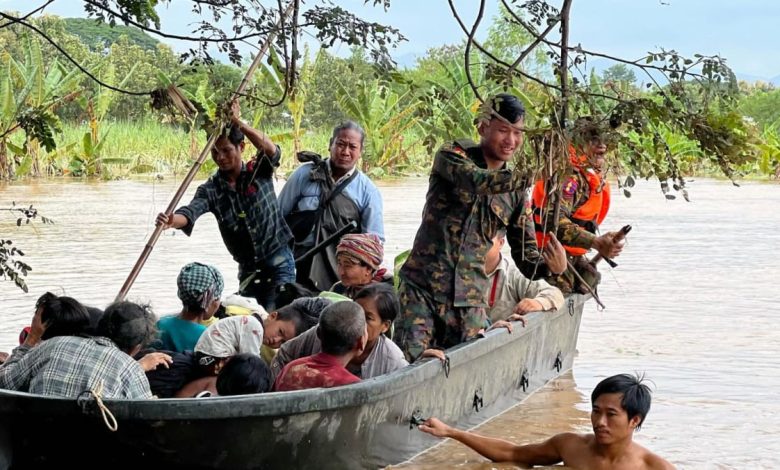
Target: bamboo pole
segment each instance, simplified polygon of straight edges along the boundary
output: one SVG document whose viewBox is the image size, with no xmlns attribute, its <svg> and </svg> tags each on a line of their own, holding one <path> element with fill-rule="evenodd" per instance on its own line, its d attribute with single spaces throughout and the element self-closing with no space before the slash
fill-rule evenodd
<svg viewBox="0 0 780 470">
<path fill-rule="evenodd" d="M 164 212 L 170 217 L 202 165 L 205 161 L 225 125 L 223 117 L 218 122 L 217 126 L 193 165 L 187 174 Z M 290 3 L 276 24 L 276 29 L 271 31 L 251 64 L 238 88 L 232 95 L 233 100 L 244 92 L 257 68 L 271 45 L 277 33 L 292 10 L 295 2 Z M 116 297 L 114 301 L 120 301 L 124 299 L 144 265 L 152 251 L 163 230 L 162 224 L 157 224 L 154 231 L 147 242 L 143 250 Z"/>
</svg>

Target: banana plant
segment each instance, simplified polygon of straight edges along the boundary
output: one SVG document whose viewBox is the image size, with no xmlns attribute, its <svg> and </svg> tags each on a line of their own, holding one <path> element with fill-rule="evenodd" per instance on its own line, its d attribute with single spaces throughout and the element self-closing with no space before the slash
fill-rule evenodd
<svg viewBox="0 0 780 470">
<path fill-rule="evenodd" d="M 387 84 L 377 80 L 363 82 L 356 92 L 350 93 L 341 81 L 337 81 L 340 92 L 338 104 L 342 111 L 360 124 L 365 129 L 367 142 L 363 152 L 363 171 L 379 176 L 389 168 L 406 165 L 409 156 L 408 151 L 414 142 L 406 142 L 403 136 L 418 124 L 418 118 L 414 115 L 420 102 L 411 98 L 409 90 L 399 93 Z"/>
<path fill-rule="evenodd" d="M 40 44 L 35 38 L 27 38 L 23 63 L 6 54 L 0 57 L 0 66 L 6 70 L 0 81 L 0 178 L 8 179 L 14 175 L 14 168 L 24 155 L 30 154 L 32 160 L 28 170 L 37 175 L 41 173 L 40 147 L 51 153 L 56 146 L 53 134 L 61 129 L 59 119 L 52 112 L 59 104 L 74 99 L 81 91 L 79 85 L 80 77 L 77 69 L 68 70 L 56 59 L 50 64 L 44 64 Z M 8 140 L 11 135 L 20 130 L 25 132 L 25 141 L 22 147 L 23 152 L 13 151 L 14 159 L 8 159 Z"/>
<path fill-rule="evenodd" d="M 292 132 L 271 136 L 275 142 L 282 143 L 292 141 L 294 155 L 302 150 L 302 139 L 306 131 L 303 127 L 303 120 L 306 102 L 312 80 L 312 65 L 308 46 L 305 46 L 303 60 L 298 69 L 298 76 L 292 89 L 288 90 L 284 105 L 292 121 Z M 276 52 L 270 49 L 268 64 L 261 64 L 255 76 L 255 90 L 260 90 L 273 97 L 281 97 L 284 92 L 286 76 L 285 66 Z M 270 108 L 264 104 L 260 106 L 251 106 L 253 127 L 261 128 L 263 119 Z"/>
<path fill-rule="evenodd" d="M 764 128 L 762 133 L 756 146 L 758 150 L 758 161 L 757 163 L 759 171 L 763 174 L 772 176 L 775 178 L 780 178 L 780 125 L 772 125 Z"/>
<path fill-rule="evenodd" d="M 421 91 L 416 98 L 422 102 L 419 108 L 419 126 L 424 136 L 424 143 L 429 152 L 442 143 L 461 138 L 477 138 L 477 131 L 474 125 L 474 119 L 480 102 L 475 96 L 470 86 L 464 64 L 460 60 L 438 61 L 438 73 L 428 78 L 423 82 Z M 498 83 L 499 76 L 494 77 L 490 75 L 490 71 L 478 64 L 473 64 L 471 70 L 471 74 L 483 98 L 503 90 L 518 97 L 525 103 L 530 115 L 533 111 L 532 103 L 541 101 L 536 97 L 532 100 L 527 94 L 535 89 L 530 84 L 521 89 L 516 83 Z"/>
<path fill-rule="evenodd" d="M 81 100 L 81 105 L 83 106 L 88 119 L 89 130 L 82 137 L 78 151 L 74 155 L 69 168 L 74 175 L 87 176 L 97 176 L 103 173 L 103 162 L 101 151 L 109 131 L 109 128 L 101 133 L 101 128 L 109 109 L 117 96 L 117 92 L 101 86 L 93 96 Z M 121 80 L 117 82 L 114 64 L 109 63 L 99 65 L 93 73 L 97 73 L 103 82 L 122 89 L 132 76 L 138 64 L 134 65 L 126 76 Z"/>
</svg>

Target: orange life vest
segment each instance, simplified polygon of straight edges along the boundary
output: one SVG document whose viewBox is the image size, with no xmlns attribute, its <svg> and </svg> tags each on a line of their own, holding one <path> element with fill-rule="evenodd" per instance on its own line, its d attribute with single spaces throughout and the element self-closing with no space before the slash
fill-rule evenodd
<svg viewBox="0 0 780 470">
<path fill-rule="evenodd" d="M 585 203 L 576 208 L 571 217 L 572 221 L 582 226 L 591 223 L 598 227 L 607 215 L 610 205 L 610 187 L 607 181 L 602 179 L 600 175 L 592 169 L 583 169 L 583 165 L 588 161 L 584 155 L 577 156 L 574 148 L 570 146 L 570 159 L 575 169 L 586 180 L 589 187 L 589 196 Z M 541 180 L 535 183 L 532 194 L 533 216 L 537 244 L 541 249 L 545 246 L 549 238 L 544 231 L 544 226 L 541 216 L 546 201 L 545 182 Z M 571 191 L 572 197 L 577 188 L 577 180 L 572 176 L 564 183 L 563 192 Z M 589 250 L 564 245 L 565 250 L 572 256 L 584 255 Z"/>
</svg>

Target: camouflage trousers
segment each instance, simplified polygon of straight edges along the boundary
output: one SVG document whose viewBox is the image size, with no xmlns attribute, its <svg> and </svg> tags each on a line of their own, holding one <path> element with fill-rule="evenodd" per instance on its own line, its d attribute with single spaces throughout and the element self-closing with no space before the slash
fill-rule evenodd
<svg viewBox="0 0 780 470">
<path fill-rule="evenodd" d="M 399 286 L 399 298 L 401 309 L 401 314 L 395 322 L 394 341 L 402 350 L 407 358 L 411 362 L 418 358 L 426 348 L 439 348 L 444 349 L 454 346 L 477 336 L 489 323 L 485 308 L 481 307 L 454 307 L 451 302 L 443 303 L 438 302 L 434 299 L 432 294 L 401 279 Z"/>
<path fill-rule="evenodd" d="M 567 269 L 564 273 L 556 276 L 551 276 L 545 279 L 549 283 L 559 288 L 564 295 L 575 293 L 587 294 L 588 290 L 576 276 L 571 271 L 571 269 Z M 567 255 L 568 260 L 580 275 L 594 291 L 600 281 L 601 275 L 594 265 L 590 264 L 586 256 L 573 256 Z"/>
</svg>

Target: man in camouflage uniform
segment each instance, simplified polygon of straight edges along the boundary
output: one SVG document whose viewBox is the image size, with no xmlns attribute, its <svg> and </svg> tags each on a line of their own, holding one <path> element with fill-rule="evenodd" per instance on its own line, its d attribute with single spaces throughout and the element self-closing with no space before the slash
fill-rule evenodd
<svg viewBox="0 0 780 470">
<path fill-rule="evenodd" d="M 599 225 L 609 210 L 609 183 L 602 175 L 602 168 L 607 147 L 596 128 L 588 128 L 579 131 L 585 134 L 569 149 L 572 172 L 564 179 L 561 189 L 560 215 L 556 236 L 566 249 L 568 261 L 593 290 L 600 279 L 599 273 L 583 254 L 592 248 L 610 258 L 617 257 L 622 249 L 622 243 L 614 241 L 615 231 L 596 236 Z M 574 292 L 589 293 L 569 267 L 558 275 L 551 271 L 541 256 L 538 247 L 543 246 L 542 233 L 553 230 L 553 199 L 544 194 L 544 181 L 538 181 L 534 187 L 533 200 L 534 217 L 527 220 L 528 227 L 535 225 L 536 237 L 526 239 L 522 249 L 512 248 L 512 255 L 524 276 L 535 279 L 543 278 L 549 283 L 556 286 L 565 294 Z"/>
<path fill-rule="evenodd" d="M 486 254 L 499 231 L 506 229 L 510 245 L 520 246 L 524 237 L 523 205 L 526 182 L 522 175 L 507 168 L 506 163 L 522 145 L 523 105 L 515 96 L 501 93 L 485 102 L 479 127 L 480 144 L 467 140 L 459 140 L 443 146 L 435 155 L 422 219 L 410 255 L 400 271 L 399 297 L 402 312 L 396 323 L 394 339 L 411 361 L 418 358 L 425 349 L 451 347 L 477 335 L 488 325 L 485 294 L 488 285 L 484 267 Z"/>
</svg>

